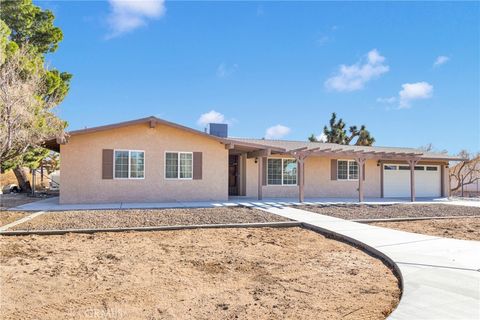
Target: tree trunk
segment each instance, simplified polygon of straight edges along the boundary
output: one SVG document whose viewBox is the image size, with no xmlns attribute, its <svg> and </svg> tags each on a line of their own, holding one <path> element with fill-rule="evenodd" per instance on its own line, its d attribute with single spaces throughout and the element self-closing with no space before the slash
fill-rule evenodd
<svg viewBox="0 0 480 320">
<path fill-rule="evenodd" d="M 27 193 L 32 191 L 30 182 L 24 168 L 19 166 L 18 166 L 13 169 L 13 170 L 18 182 L 18 186 L 21 188 L 21 192 Z"/>
</svg>

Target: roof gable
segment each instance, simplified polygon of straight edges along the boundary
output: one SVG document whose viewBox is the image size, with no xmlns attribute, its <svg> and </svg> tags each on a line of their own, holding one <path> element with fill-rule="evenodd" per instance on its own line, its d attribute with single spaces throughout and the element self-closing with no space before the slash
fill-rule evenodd
<svg viewBox="0 0 480 320">
<path fill-rule="evenodd" d="M 158 124 L 167 126 L 181 130 L 213 139 L 219 141 L 224 142 L 225 139 L 188 127 L 175 123 L 158 118 L 154 116 L 139 119 L 112 124 L 77 130 L 67 132 L 67 136 L 72 136 L 91 133 L 103 131 L 135 125 L 142 124 L 149 124 L 150 128 L 154 128 Z"/>
</svg>

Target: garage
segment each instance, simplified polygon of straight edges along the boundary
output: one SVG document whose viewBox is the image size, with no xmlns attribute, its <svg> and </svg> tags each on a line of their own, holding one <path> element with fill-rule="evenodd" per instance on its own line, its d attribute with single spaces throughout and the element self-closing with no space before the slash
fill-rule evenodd
<svg viewBox="0 0 480 320">
<path fill-rule="evenodd" d="M 410 169 L 409 165 L 388 164 L 384 164 L 383 168 L 384 178 L 384 197 L 410 197 Z M 440 166 L 430 165 L 417 165 L 415 168 L 415 197 L 441 197 L 441 177 Z"/>
</svg>

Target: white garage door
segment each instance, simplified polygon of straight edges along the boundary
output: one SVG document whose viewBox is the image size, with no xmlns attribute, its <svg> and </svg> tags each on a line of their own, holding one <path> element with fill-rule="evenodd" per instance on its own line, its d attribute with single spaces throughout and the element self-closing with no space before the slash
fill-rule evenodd
<svg viewBox="0 0 480 320">
<path fill-rule="evenodd" d="M 410 169 L 408 165 L 385 164 L 384 167 L 384 197 L 410 197 Z M 426 166 L 420 165 L 415 167 L 415 185 L 416 197 L 441 197 L 441 179 L 440 166 Z"/>
</svg>

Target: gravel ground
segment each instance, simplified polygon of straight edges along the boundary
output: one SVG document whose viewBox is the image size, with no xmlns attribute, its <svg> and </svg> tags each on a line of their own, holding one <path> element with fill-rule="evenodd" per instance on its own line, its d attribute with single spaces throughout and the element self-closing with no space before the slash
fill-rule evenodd
<svg viewBox="0 0 480 320">
<path fill-rule="evenodd" d="M 10 223 L 20 219 L 30 214 L 32 214 L 31 213 L 19 211 L 12 211 L 0 210 L 0 226 L 3 226 Z"/>
<path fill-rule="evenodd" d="M 49 212 L 24 223 L 14 227 L 8 230 L 38 230 L 67 229 L 103 228 L 126 227 L 146 227 L 170 225 L 216 224 L 229 223 L 248 223 L 289 221 L 288 219 L 259 210 L 243 207 L 236 207 L 232 208 L 224 207 L 219 208 L 172 209 L 148 210 L 110 210 Z"/>
<path fill-rule="evenodd" d="M 443 237 L 467 240 L 475 240 L 480 241 L 480 220 L 479 216 L 474 218 L 443 219 L 413 221 L 391 222 L 386 222 L 368 223 L 377 226 L 411 232 Z"/>
<path fill-rule="evenodd" d="M 476 207 L 472 207 L 440 204 L 405 204 L 383 205 L 368 205 L 364 204 L 360 205 L 344 204 L 346 205 L 322 206 L 311 206 L 301 207 L 301 209 L 321 214 L 350 220 L 359 219 L 397 218 L 402 217 L 433 217 L 456 216 L 480 216 L 480 208 Z"/>
<path fill-rule="evenodd" d="M 74 234 L 48 236 L 0 237 L 0 319 L 84 319 L 273 319 L 384 319 L 398 303 L 400 292 L 397 279 L 383 263 L 360 250 L 346 244 L 326 238 L 312 231 L 299 228 L 204 229 L 158 232 L 98 233 L 92 235 Z"/>
</svg>

